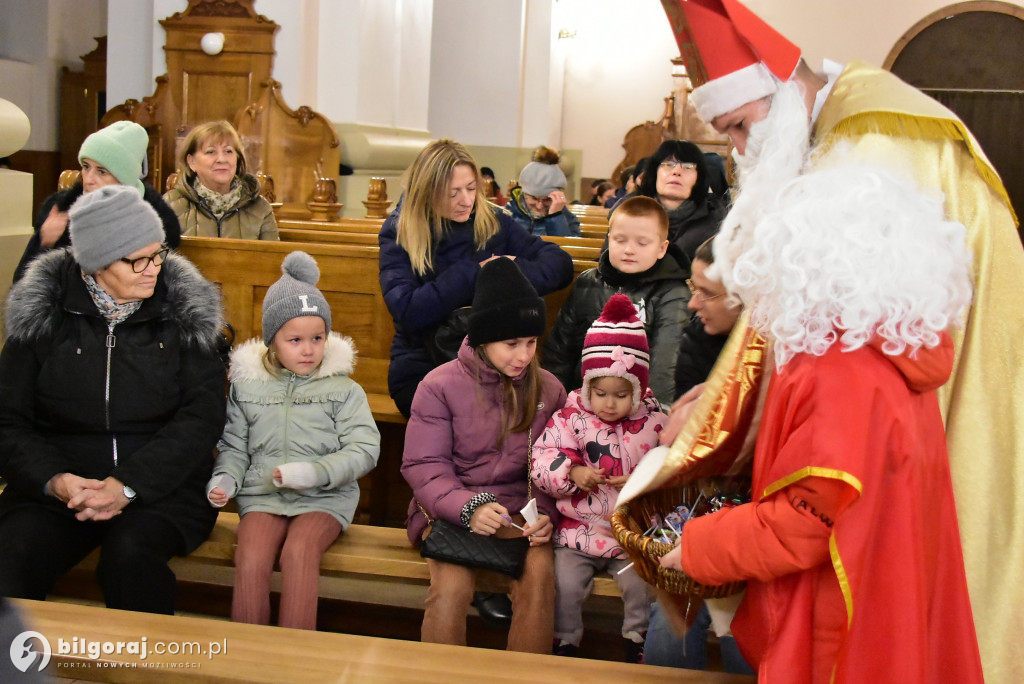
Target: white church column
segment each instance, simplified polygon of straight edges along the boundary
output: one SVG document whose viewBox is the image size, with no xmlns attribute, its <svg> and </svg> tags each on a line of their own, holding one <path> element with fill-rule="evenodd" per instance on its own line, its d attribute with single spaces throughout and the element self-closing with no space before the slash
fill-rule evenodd
<svg viewBox="0 0 1024 684">
<path fill-rule="evenodd" d="M 0 169 L 0 300 L 5 299 L 17 264 L 23 252 L 27 239 L 32 233 L 33 178 L 31 174 L 7 169 Z M 0 98 L 0 157 L 8 156 L 22 149 L 30 137 L 31 125 L 28 117 L 16 104 Z"/>
<path fill-rule="evenodd" d="M 387 182 L 389 200 L 396 203 L 400 195 L 399 176 L 432 137 L 428 131 L 428 95 L 432 86 L 430 70 L 432 3 L 415 0 L 319 0 L 319 13 L 315 36 L 307 36 L 317 44 L 311 67 L 316 72 L 316 99 L 314 107 L 334 123 L 341 138 L 343 163 L 353 168 L 353 174 L 339 178 L 339 200 L 346 205 L 342 213 L 347 216 L 362 216 L 370 178 L 383 177 Z"/>
<path fill-rule="evenodd" d="M 503 188 L 529 160 L 533 148 L 541 144 L 562 148 L 561 123 L 562 64 L 554 45 L 557 38 L 552 19 L 555 3 L 551 0 L 504 0 L 500 2 L 479 2 L 475 0 L 435 0 L 434 9 L 429 128 L 434 137 L 450 137 L 467 145 L 480 164 L 492 167 Z M 562 149 L 563 163 L 573 189 L 579 153 Z"/>
</svg>

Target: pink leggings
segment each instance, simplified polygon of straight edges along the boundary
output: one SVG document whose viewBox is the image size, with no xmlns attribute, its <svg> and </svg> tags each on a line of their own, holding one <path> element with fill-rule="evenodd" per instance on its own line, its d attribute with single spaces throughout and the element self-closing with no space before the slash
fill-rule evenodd
<svg viewBox="0 0 1024 684">
<path fill-rule="evenodd" d="M 338 537 L 342 531 L 340 522 L 328 513 L 314 512 L 291 517 L 251 511 L 242 517 L 238 529 L 238 543 L 235 556 L 235 582 L 232 606 L 232 621 L 267 625 L 270 619 L 270 583 L 275 560 L 279 550 L 282 579 L 281 599 L 278 624 L 283 627 L 316 630 L 319 570 L 322 554 Z"/>
</svg>

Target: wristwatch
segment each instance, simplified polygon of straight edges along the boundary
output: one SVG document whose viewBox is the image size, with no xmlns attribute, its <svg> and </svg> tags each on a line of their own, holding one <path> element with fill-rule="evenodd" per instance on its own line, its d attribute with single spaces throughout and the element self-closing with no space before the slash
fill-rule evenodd
<svg viewBox="0 0 1024 684">
<path fill-rule="evenodd" d="M 127 485 L 123 485 L 123 493 L 130 503 L 138 496 L 134 489 Z"/>
</svg>

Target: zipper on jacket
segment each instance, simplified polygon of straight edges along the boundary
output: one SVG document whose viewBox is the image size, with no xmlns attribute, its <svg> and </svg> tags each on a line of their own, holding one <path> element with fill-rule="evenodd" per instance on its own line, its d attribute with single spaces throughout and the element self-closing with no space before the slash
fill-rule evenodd
<svg viewBox="0 0 1024 684">
<path fill-rule="evenodd" d="M 237 206 L 225 212 L 221 217 L 217 217 L 212 211 L 205 198 L 200 197 L 200 201 L 202 206 L 206 211 L 209 217 L 215 220 L 217 227 L 217 237 L 222 237 L 222 225 L 223 221 L 236 213 L 240 212 L 241 207 Z"/>
<path fill-rule="evenodd" d="M 106 363 L 105 386 L 104 408 L 105 418 L 105 425 L 108 432 L 111 430 L 110 417 L 110 387 L 111 369 L 112 351 L 116 344 L 116 337 L 114 333 L 114 325 L 108 323 L 108 334 L 106 338 L 105 344 L 107 352 Z M 112 436 L 113 448 L 113 459 L 115 468 L 118 463 L 116 438 Z"/>
<path fill-rule="evenodd" d="M 283 450 L 284 462 L 287 463 L 291 461 L 290 456 L 290 444 L 288 434 L 289 418 L 296 376 L 290 371 L 286 371 L 289 376 L 288 384 L 286 390 L 284 407 Z"/>
</svg>

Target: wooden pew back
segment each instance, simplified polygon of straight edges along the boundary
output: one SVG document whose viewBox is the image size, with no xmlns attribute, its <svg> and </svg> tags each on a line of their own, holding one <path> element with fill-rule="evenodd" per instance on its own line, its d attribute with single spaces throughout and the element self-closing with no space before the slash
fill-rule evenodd
<svg viewBox="0 0 1024 684">
<path fill-rule="evenodd" d="M 394 327 L 380 290 L 378 278 L 378 247 L 343 244 L 305 243 L 301 248 L 317 260 L 321 275 L 317 285 L 331 307 L 335 329 L 353 339 L 359 354 L 353 378 L 370 394 L 387 395 L 387 368 Z M 285 256 L 297 248 L 295 243 L 194 237 L 183 237 L 179 251 L 193 262 L 206 277 L 221 287 L 227 321 L 234 327 L 237 342 L 262 335 L 262 302 L 268 288 L 281 277 L 281 264 Z"/>
</svg>

